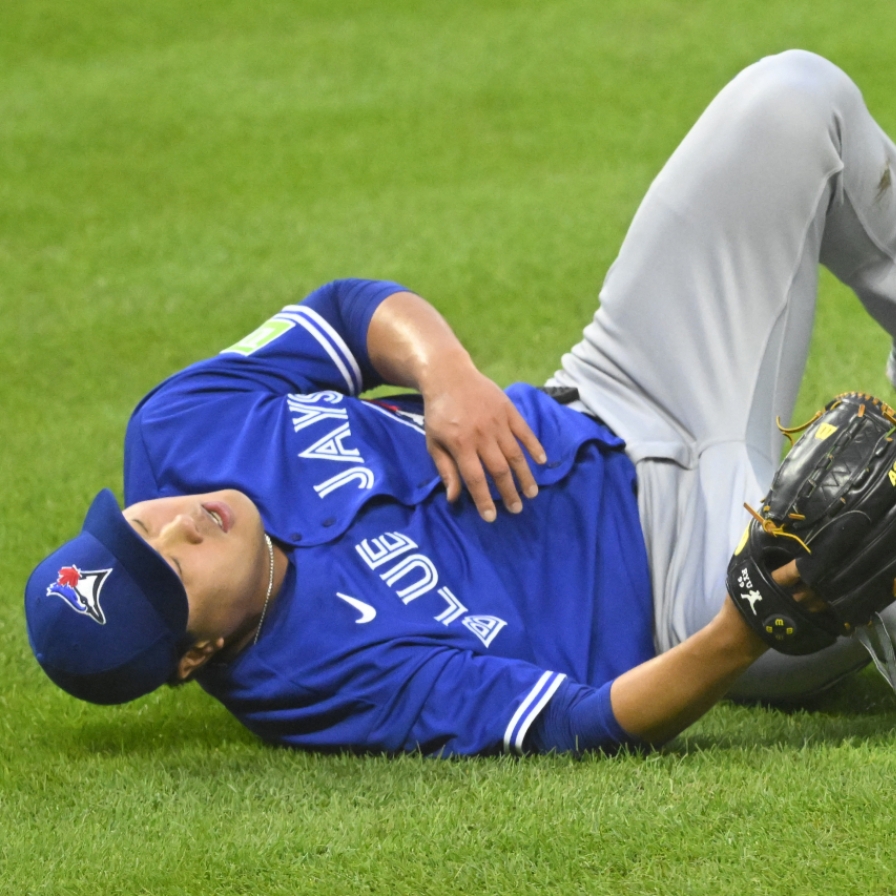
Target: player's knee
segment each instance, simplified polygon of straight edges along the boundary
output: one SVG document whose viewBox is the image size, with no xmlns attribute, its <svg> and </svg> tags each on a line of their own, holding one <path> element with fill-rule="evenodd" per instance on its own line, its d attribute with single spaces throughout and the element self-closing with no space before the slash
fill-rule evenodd
<svg viewBox="0 0 896 896">
<path fill-rule="evenodd" d="M 750 129 L 754 135 L 761 138 L 765 134 L 780 146 L 782 140 L 795 151 L 802 153 L 831 140 L 839 149 L 841 118 L 851 105 L 862 101 L 860 92 L 850 78 L 833 63 L 816 54 L 801 50 L 789 50 L 782 53 L 764 58 L 743 72 L 732 84 L 740 93 L 741 108 L 748 117 Z"/>
<path fill-rule="evenodd" d="M 803 109 L 808 105 L 826 110 L 831 107 L 860 97 L 860 92 L 848 75 L 830 61 L 812 52 L 801 50 L 789 50 L 761 60 L 754 66 L 758 90 L 767 93 L 779 103 Z"/>
<path fill-rule="evenodd" d="M 834 63 L 824 57 L 810 51 L 799 49 L 790 49 L 779 53 L 765 57 L 759 61 L 758 65 L 770 71 L 775 71 L 785 78 L 790 78 L 819 80 L 830 76 L 847 77 Z"/>
<path fill-rule="evenodd" d="M 763 59 L 760 64 L 766 68 L 766 77 L 778 86 L 780 90 L 792 92 L 794 99 L 805 102 L 808 96 L 817 100 L 835 102 L 847 97 L 860 96 L 858 88 L 847 74 L 832 62 L 825 58 L 809 51 L 793 49 Z"/>
</svg>

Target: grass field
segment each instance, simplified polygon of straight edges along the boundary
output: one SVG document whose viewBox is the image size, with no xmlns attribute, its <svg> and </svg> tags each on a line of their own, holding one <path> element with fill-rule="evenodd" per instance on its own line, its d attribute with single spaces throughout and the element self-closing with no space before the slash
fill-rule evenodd
<svg viewBox="0 0 896 896">
<path fill-rule="evenodd" d="M 740 68 L 762 55 L 796 45 L 824 53 L 853 75 L 882 126 L 896 133 L 896 6 L 892 2 L 649 0 L 458 0 L 448 3 L 383 0 L 154 1 L 115 0 L 4 0 L 0 13 L 0 494 L 0 892 L 14 894 L 831 894 L 896 892 L 896 844 L 890 787 L 896 778 L 896 699 L 876 676 L 866 673 L 809 706 L 783 709 L 723 705 L 660 754 L 614 758 L 450 761 L 310 756 L 261 746 L 194 686 L 111 710 L 79 705 L 51 687 L 31 658 L 24 632 L 20 593 L 28 571 L 46 552 L 76 532 L 89 498 L 105 484 L 121 492 L 121 441 L 128 412 L 144 392 L 168 373 L 237 340 L 273 310 L 335 276 L 396 278 L 431 299 L 448 316 L 485 371 L 500 382 L 543 380 L 590 316 L 601 280 L 649 181 L 709 99 Z M 797 417 L 844 388 L 861 388 L 893 398 L 882 372 L 888 344 L 842 287 L 825 274 L 811 360 Z"/>
</svg>

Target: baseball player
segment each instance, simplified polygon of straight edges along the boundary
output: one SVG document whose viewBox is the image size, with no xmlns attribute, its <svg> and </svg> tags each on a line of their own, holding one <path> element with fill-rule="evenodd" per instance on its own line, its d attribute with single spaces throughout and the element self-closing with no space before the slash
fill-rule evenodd
<svg viewBox="0 0 896 896">
<path fill-rule="evenodd" d="M 545 391 L 519 384 L 503 392 L 479 373 L 445 321 L 425 301 L 398 283 L 340 280 L 283 309 L 235 345 L 170 377 L 140 402 L 129 423 L 125 443 L 125 511 L 107 490 L 96 496 L 80 534 L 40 563 L 26 585 L 27 628 L 35 656 L 53 681 L 77 697 L 99 703 L 127 702 L 162 685 L 192 678 L 267 741 L 313 749 L 455 754 L 596 749 L 667 741 L 733 688 L 742 696 L 791 697 L 817 690 L 868 661 L 862 646 L 848 638 L 806 658 L 773 653 L 726 594 L 725 569 L 748 519 L 743 502 L 757 504 L 768 490 L 782 449 L 775 418 L 789 420 L 807 355 L 819 260 L 849 285 L 887 332 L 896 333 L 896 212 L 891 183 L 896 149 L 872 120 L 857 89 L 841 71 L 816 55 L 794 51 L 762 60 L 739 75 L 715 99 L 651 186 L 603 287 L 599 311 Z M 790 561 L 772 574 L 799 601 L 814 598 Z M 360 394 L 383 382 L 415 388 L 419 394 L 367 401 Z"/>
</svg>

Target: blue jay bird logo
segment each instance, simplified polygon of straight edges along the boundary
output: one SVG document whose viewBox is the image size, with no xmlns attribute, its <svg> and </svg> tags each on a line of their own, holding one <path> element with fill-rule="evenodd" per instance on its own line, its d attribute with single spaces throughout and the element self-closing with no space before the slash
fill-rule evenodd
<svg viewBox="0 0 896 896">
<path fill-rule="evenodd" d="M 68 566 L 60 569 L 57 577 L 57 581 L 49 586 L 46 593 L 62 598 L 74 611 L 87 616 L 103 626 L 107 622 L 99 600 L 101 590 L 106 579 L 112 570 L 82 571 L 75 566 Z"/>
</svg>

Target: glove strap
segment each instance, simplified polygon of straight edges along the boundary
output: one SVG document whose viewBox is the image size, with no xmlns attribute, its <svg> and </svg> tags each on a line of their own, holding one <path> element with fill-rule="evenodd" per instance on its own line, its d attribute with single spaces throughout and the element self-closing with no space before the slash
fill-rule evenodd
<svg viewBox="0 0 896 896">
<path fill-rule="evenodd" d="M 782 653 L 793 655 L 811 654 L 836 642 L 836 635 L 822 627 L 822 621 L 803 609 L 794 598 L 775 582 L 770 572 L 748 554 L 735 555 L 729 565 L 727 576 L 728 592 L 747 624 L 770 646 Z"/>
<path fill-rule="evenodd" d="M 854 633 L 854 637 L 863 645 L 870 655 L 877 669 L 896 692 L 896 652 L 890 635 L 879 613 L 874 613 L 868 626 L 859 626 Z"/>
</svg>

